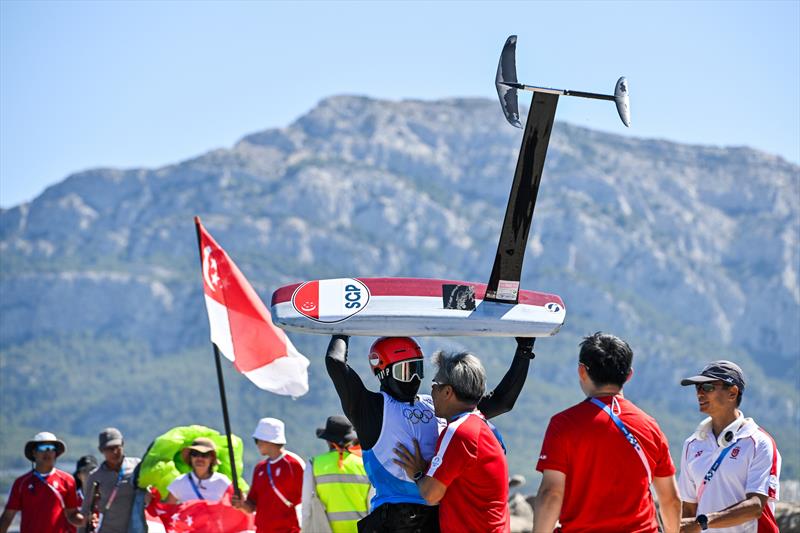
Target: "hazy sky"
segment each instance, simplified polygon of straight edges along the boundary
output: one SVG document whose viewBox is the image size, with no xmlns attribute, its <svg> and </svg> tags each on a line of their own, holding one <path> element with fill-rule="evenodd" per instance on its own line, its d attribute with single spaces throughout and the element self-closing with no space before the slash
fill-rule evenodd
<svg viewBox="0 0 800 533">
<path fill-rule="evenodd" d="M 747 145 L 800 162 L 800 1 L 777 2 L 436 2 L 200 2 L 18 2 L 2 0 L 0 4 L 0 206 L 9 207 L 28 200 L 72 173 L 97 166 L 153 167 L 179 161 L 217 147 L 228 147 L 249 132 L 288 125 L 325 97 L 346 93 L 389 99 L 476 96 L 496 99 L 493 82 L 499 53 L 508 34 L 518 34 L 517 63 L 521 83 L 609 93 L 620 74 L 629 77 L 633 127 L 625 132 L 612 105 L 571 98 L 559 101 L 558 119 L 615 133 L 709 145 Z"/>
</svg>

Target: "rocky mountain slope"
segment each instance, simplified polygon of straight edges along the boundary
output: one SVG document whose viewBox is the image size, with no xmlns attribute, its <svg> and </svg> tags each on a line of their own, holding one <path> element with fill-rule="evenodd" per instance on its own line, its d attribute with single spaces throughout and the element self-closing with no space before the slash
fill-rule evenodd
<svg viewBox="0 0 800 533">
<path fill-rule="evenodd" d="M 196 213 L 268 302 L 272 290 L 288 282 L 329 277 L 382 276 L 441 277 L 482 281 L 488 278 L 522 133 L 507 125 L 495 101 L 472 99 L 388 102 L 353 96 L 328 98 L 290 126 L 251 134 L 229 149 L 216 150 L 182 163 L 156 169 L 95 169 L 70 176 L 29 203 L 0 212 L 0 399 L 2 403 L 0 449 L 14 449 L 42 423 L 85 444 L 105 422 L 130 427 L 141 447 L 153 437 L 151 419 L 160 416 L 159 428 L 181 421 L 219 425 L 192 217 Z M 658 416 L 675 449 L 699 420 L 692 391 L 678 387 L 679 378 L 717 357 L 739 360 L 750 378 L 743 408 L 777 436 L 788 472 L 798 474 L 800 339 L 800 167 L 752 149 L 693 146 L 623 137 L 558 123 L 552 137 L 524 269 L 522 287 L 559 293 L 568 307 L 567 324 L 555 338 L 540 340 L 530 379 L 517 408 L 529 417 L 529 425 L 497 421 L 518 447 L 509 454 L 513 465 L 532 471 L 544 425 L 551 414 L 578 399 L 574 365 L 579 337 L 599 329 L 628 338 L 636 351 L 635 373 L 628 395 Z M 320 362 L 327 339 L 308 336 L 294 340 L 312 356 L 312 394 L 296 401 L 266 396 L 229 374 L 232 402 L 245 411 L 233 414 L 243 434 L 266 410 L 303 420 L 305 427 L 290 430 L 302 452 L 317 450 L 308 429 L 339 408 Z M 496 382 L 511 354 L 510 341 L 467 339 L 424 339 L 426 352 L 447 343 L 472 349 L 483 356 Z M 3 451 L 0 465 L 15 464 L 20 454 Z M 362 355 L 369 340 L 356 340 L 353 352 Z"/>
</svg>

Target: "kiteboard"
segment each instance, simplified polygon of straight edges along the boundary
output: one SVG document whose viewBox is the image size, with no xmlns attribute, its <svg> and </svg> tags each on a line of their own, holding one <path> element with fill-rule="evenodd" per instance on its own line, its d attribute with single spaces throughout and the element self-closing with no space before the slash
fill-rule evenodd
<svg viewBox="0 0 800 533">
<path fill-rule="evenodd" d="M 570 96 L 613 101 L 624 126 L 630 126 L 630 111 L 627 79 L 618 78 L 613 95 L 539 87 L 518 83 L 516 67 L 516 36 L 512 35 L 505 42 L 498 65 L 495 84 L 503 113 L 511 126 L 523 128 L 519 118 L 518 90 L 533 91 L 533 101 L 530 107 L 493 266 L 487 284 L 449 280 L 408 278 L 344 278 L 312 281 L 284 286 L 274 292 L 271 309 L 274 323 L 287 330 L 309 333 L 381 336 L 502 336 L 539 337 L 556 335 L 566 319 L 566 307 L 558 295 L 520 289 L 522 266 L 559 96 Z"/>
<path fill-rule="evenodd" d="M 451 280 L 408 278 L 340 278 L 297 283 L 282 287 L 274 292 L 271 305 L 273 321 L 285 330 L 308 333 L 377 336 L 504 336 L 537 337 L 554 335 L 565 321 L 566 310 L 562 299 L 557 295 L 524 290 L 518 291 L 518 300 L 515 304 L 486 300 L 486 284 Z"/>
</svg>

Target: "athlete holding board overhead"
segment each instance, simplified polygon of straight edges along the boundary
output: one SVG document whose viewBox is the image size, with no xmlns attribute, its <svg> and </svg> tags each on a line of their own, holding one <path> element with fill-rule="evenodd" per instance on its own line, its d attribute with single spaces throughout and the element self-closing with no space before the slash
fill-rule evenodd
<svg viewBox="0 0 800 533">
<path fill-rule="evenodd" d="M 494 391 L 478 401 L 477 407 L 488 419 L 511 410 L 521 392 L 533 354 L 534 338 L 555 335 L 564 323 L 567 309 L 558 295 L 520 289 L 522 265 L 559 96 L 574 96 L 613 101 L 625 126 L 630 125 L 630 114 L 627 79 L 619 78 L 613 95 L 537 87 L 518 83 L 516 73 L 516 35 L 507 38 L 498 66 L 495 83 L 503 112 L 512 126 L 523 127 L 519 119 L 518 90 L 534 91 L 496 253 L 488 283 L 412 278 L 340 278 L 287 285 L 274 292 L 271 305 L 274 322 L 285 330 L 332 335 L 325 362 L 345 412 L 357 430 L 368 475 L 376 490 L 372 513 L 358 523 L 359 532 L 439 532 L 437 507 L 426 505 L 415 484 L 394 461 L 393 449 L 401 443 L 411 451 L 416 440 L 426 461 L 433 457 L 439 430 L 445 423 L 435 417 L 431 396 L 417 394 L 423 375 L 423 353 L 411 336 L 472 336 L 516 337 L 517 348 L 508 371 Z M 380 382 L 380 392 L 370 391 L 347 363 L 349 335 L 381 336 L 369 351 L 370 366 Z"/>
<path fill-rule="evenodd" d="M 412 531 L 439 532 L 438 507 L 427 505 L 416 485 L 394 461 L 393 449 L 401 442 L 409 449 L 414 449 L 414 440 L 418 441 L 424 458 L 429 461 L 433 456 L 440 429 L 446 425 L 446 421 L 435 418 L 431 396 L 418 393 L 423 375 L 423 354 L 418 344 L 410 337 L 382 337 L 374 342 L 369 353 L 370 366 L 380 382 L 380 392 L 369 391 L 358 375 L 347 363 L 349 336 L 334 335 L 329 344 L 326 359 L 326 366 L 341 401 L 343 410 L 356 429 L 363 452 L 364 466 L 376 492 L 372 502 L 372 513 L 359 522 L 359 532 L 401 532 Z M 518 338 L 516 351 L 509 370 L 495 389 L 478 402 L 478 408 L 488 419 L 512 410 L 523 387 L 533 353 L 534 338 Z"/>
</svg>

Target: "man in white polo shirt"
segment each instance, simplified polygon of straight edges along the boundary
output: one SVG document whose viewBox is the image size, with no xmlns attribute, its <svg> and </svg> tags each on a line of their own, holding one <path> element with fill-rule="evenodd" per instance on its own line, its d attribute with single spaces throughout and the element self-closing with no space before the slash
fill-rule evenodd
<svg viewBox="0 0 800 533">
<path fill-rule="evenodd" d="M 774 503 L 778 498 L 778 487 L 781 459 L 773 438 L 750 418 L 745 418 L 739 408 L 746 383 L 742 369 L 732 362 L 721 360 L 708 364 L 698 375 L 681 380 L 681 386 L 695 385 L 700 411 L 709 415 L 684 443 L 679 482 L 679 490 L 682 502 L 682 515 L 681 532 L 697 532 L 712 528 L 715 533 L 779 532 L 774 516 Z"/>
</svg>

